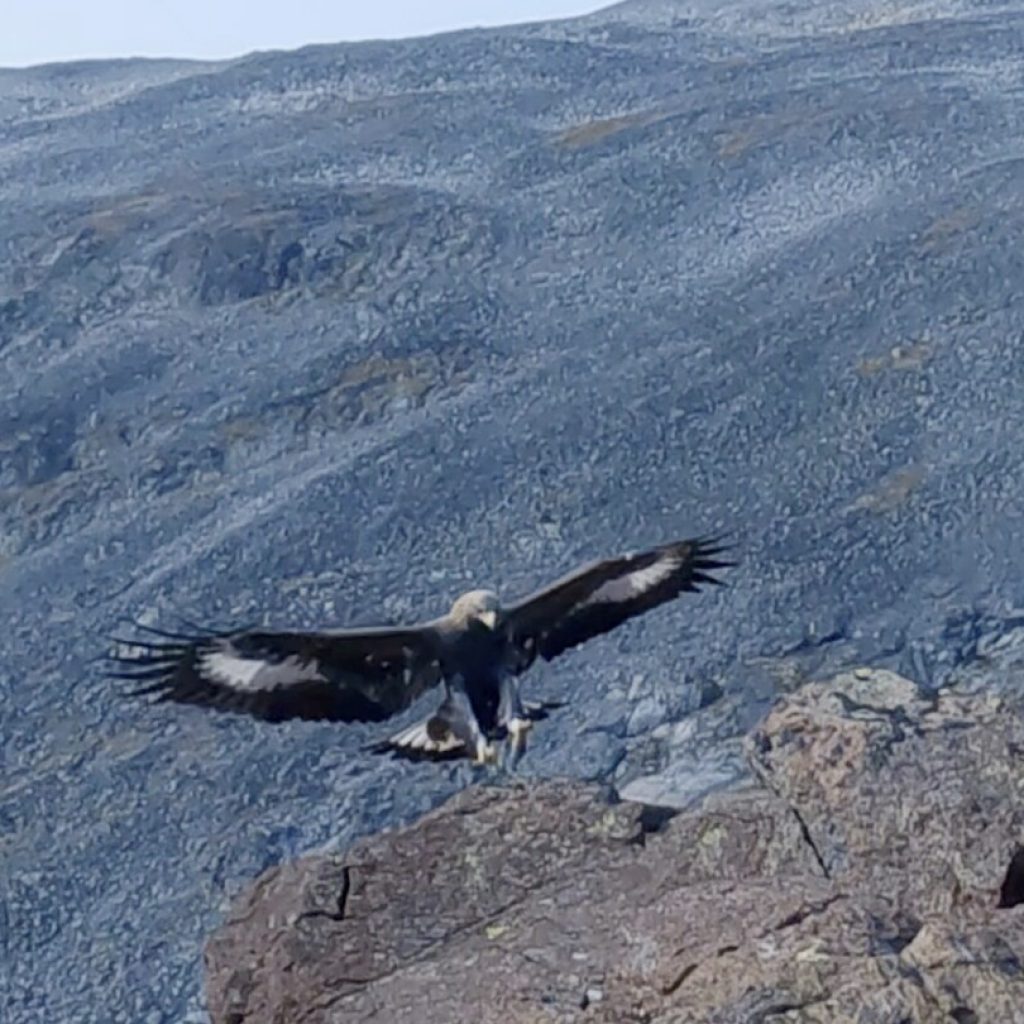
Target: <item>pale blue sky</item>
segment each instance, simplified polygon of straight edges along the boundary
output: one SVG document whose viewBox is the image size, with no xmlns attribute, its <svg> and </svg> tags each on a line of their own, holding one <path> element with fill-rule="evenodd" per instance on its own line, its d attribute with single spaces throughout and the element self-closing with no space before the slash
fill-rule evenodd
<svg viewBox="0 0 1024 1024">
<path fill-rule="evenodd" d="M 0 67 L 24 66 L 38 63 L 100 57 L 157 56 L 200 58 L 232 57 L 257 49 L 292 49 L 309 43 L 421 35 L 480 25 L 494 25 L 568 17 L 593 11 L 610 4 L 612 0 L 133 0 L 131 0 L 0 0 Z"/>
</svg>

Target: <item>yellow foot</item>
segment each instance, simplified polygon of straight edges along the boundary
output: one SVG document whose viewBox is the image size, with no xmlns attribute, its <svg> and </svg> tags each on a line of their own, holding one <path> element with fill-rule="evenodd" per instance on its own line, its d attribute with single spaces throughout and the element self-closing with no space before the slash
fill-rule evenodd
<svg viewBox="0 0 1024 1024">
<path fill-rule="evenodd" d="M 479 764 L 496 764 L 499 752 L 497 747 L 484 739 L 480 739 L 477 743 L 475 754 L 473 758 L 474 763 Z"/>
<path fill-rule="evenodd" d="M 529 719 L 514 718 L 508 724 L 507 729 L 512 742 L 513 747 L 518 748 L 525 745 L 528 733 L 533 728 L 533 722 Z"/>
</svg>

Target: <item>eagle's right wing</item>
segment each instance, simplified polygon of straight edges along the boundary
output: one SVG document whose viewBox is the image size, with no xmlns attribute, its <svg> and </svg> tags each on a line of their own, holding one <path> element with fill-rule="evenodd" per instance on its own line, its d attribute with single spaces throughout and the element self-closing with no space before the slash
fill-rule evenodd
<svg viewBox="0 0 1024 1024">
<path fill-rule="evenodd" d="M 159 639 L 119 641 L 137 649 L 135 654 L 114 654 L 122 669 L 114 675 L 144 684 L 131 694 L 158 694 L 158 700 L 194 704 L 220 710 L 246 713 L 272 722 L 290 719 L 349 721 L 379 721 L 396 714 L 441 680 L 437 632 L 430 623 L 406 628 L 384 627 L 323 632 L 296 632 L 248 631 L 169 634 L 151 630 Z"/>
</svg>

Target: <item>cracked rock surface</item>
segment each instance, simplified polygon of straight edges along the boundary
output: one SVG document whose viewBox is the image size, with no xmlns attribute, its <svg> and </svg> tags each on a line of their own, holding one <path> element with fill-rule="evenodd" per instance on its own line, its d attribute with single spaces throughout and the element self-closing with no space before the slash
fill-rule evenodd
<svg viewBox="0 0 1024 1024">
<path fill-rule="evenodd" d="M 709 797 L 697 808 L 677 815 L 630 801 L 615 802 L 599 787 L 568 781 L 473 787 L 409 827 L 360 841 L 344 852 L 306 857 L 267 871 L 237 902 L 206 948 L 207 990 L 214 1024 L 339 1024 L 343 1022 L 612 1022 L 750 1024 L 754 1022 L 971 1022 L 1019 1020 L 1024 1000 L 1024 812 L 1024 722 L 1019 701 L 944 690 L 923 697 L 914 683 L 890 672 L 860 669 L 802 687 L 780 701 L 745 740 L 756 783 Z"/>
</svg>

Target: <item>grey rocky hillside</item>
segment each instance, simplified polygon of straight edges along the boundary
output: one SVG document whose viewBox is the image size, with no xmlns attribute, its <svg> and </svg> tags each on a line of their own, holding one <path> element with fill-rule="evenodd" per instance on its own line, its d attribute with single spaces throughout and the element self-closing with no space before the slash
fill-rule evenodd
<svg viewBox="0 0 1024 1024">
<path fill-rule="evenodd" d="M 779 691 L 810 675 L 866 662 L 935 688 L 1013 637 L 1024 607 L 1024 314 L 1020 297 L 1024 258 L 1024 5 L 925 0 L 914 4 L 636 1 L 576 21 L 408 41 L 310 48 L 217 64 L 127 61 L 0 71 L 0 955 L 0 1013 L 6 1024 L 201 1021 L 200 945 L 235 892 L 270 864 L 413 819 L 467 784 L 466 770 L 380 762 L 360 751 L 380 730 L 261 723 L 122 701 L 100 673 L 104 639 L 127 614 L 173 627 L 175 614 L 215 623 L 354 624 L 435 614 L 471 582 L 520 593 L 581 560 L 686 534 L 729 529 L 743 554 L 728 590 L 683 601 L 585 648 L 532 678 L 527 696 L 570 698 L 572 705 L 539 728 L 522 774 L 612 783 L 630 797 L 683 805 L 744 775 L 738 739 Z"/>
</svg>

